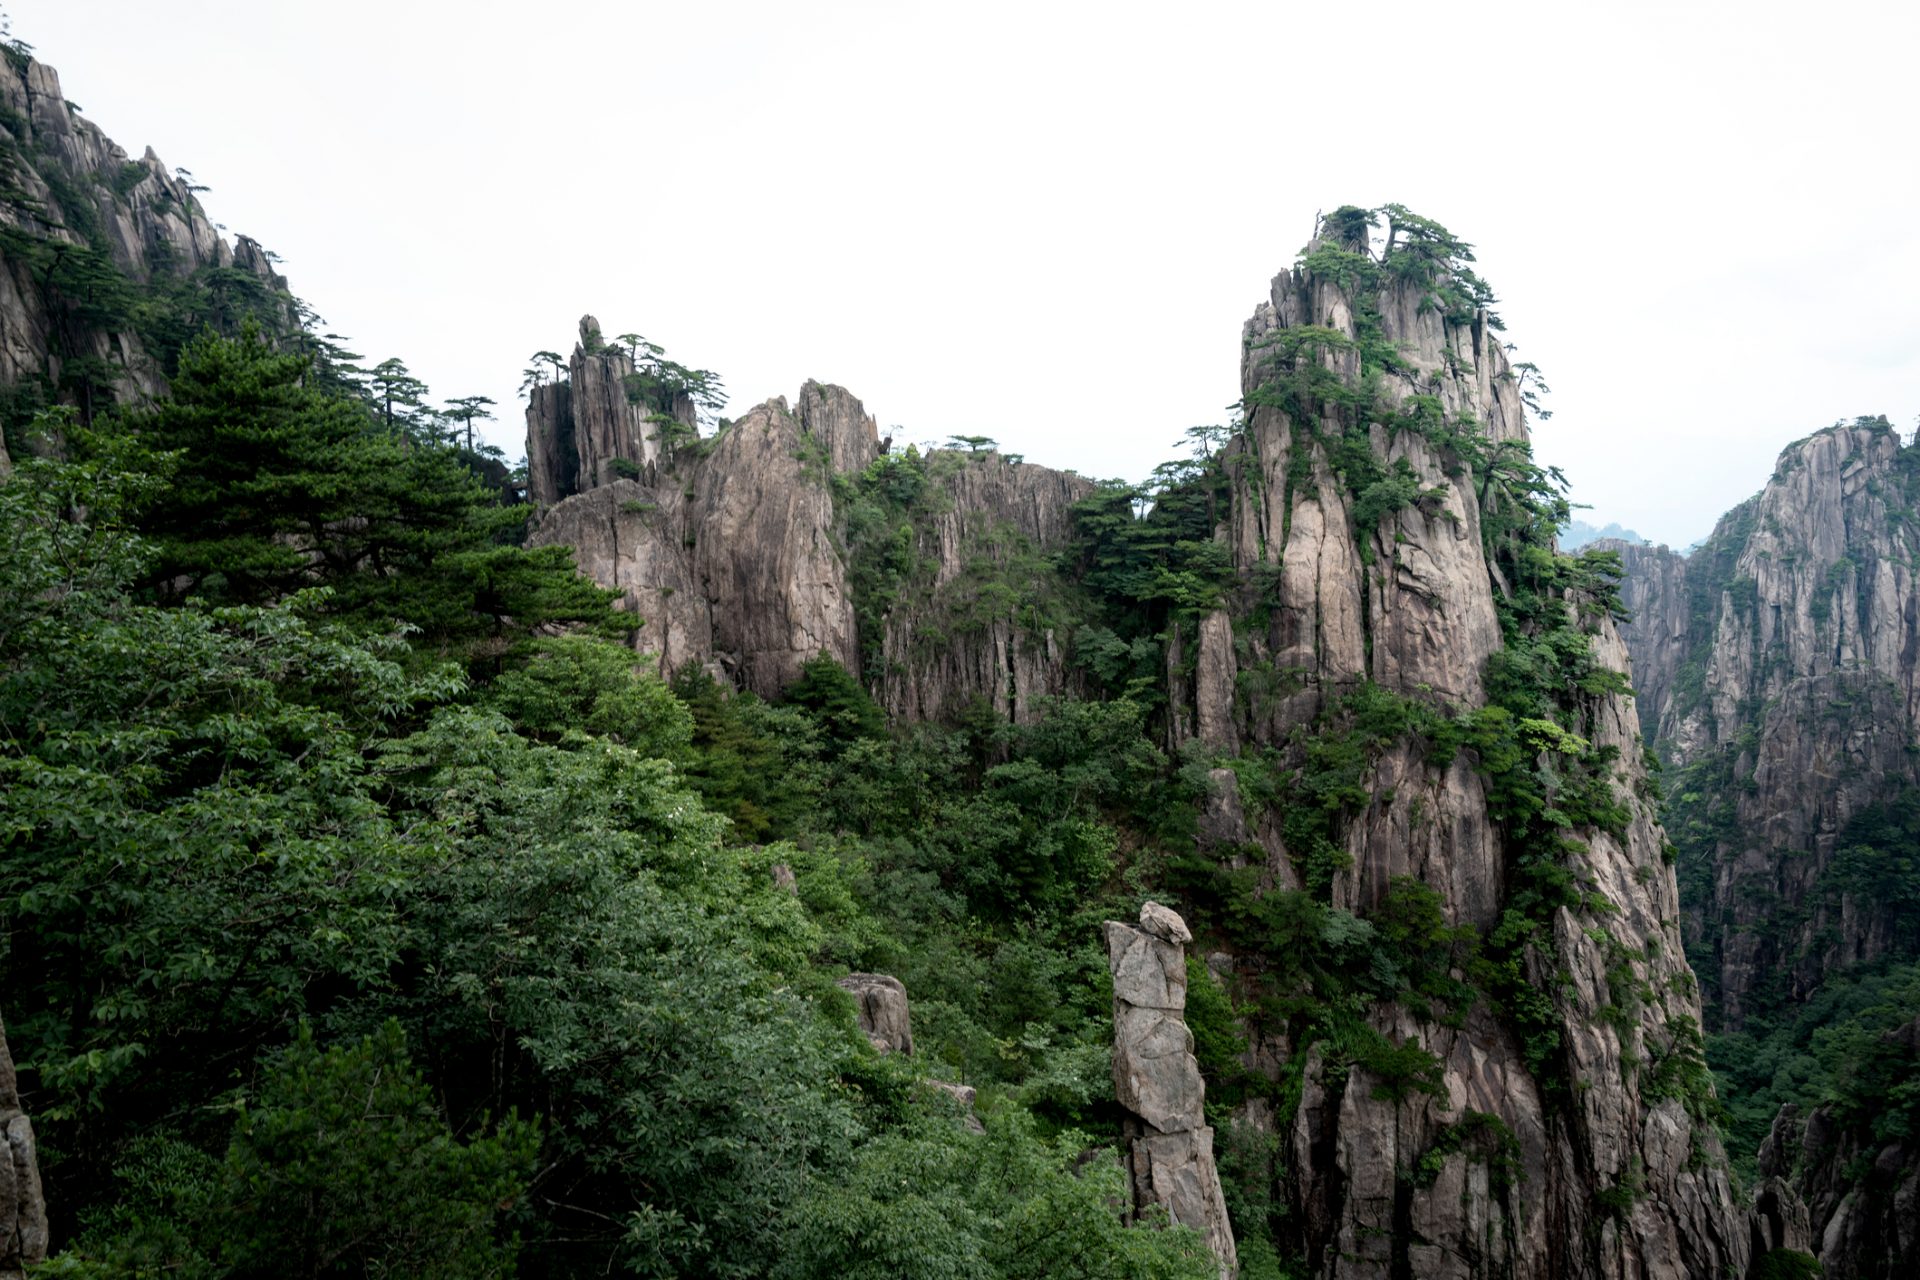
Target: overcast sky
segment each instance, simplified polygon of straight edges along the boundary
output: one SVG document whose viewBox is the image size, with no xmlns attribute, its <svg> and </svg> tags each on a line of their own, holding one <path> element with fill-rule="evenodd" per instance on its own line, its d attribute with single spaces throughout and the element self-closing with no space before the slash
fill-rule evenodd
<svg viewBox="0 0 1920 1280">
<path fill-rule="evenodd" d="M 1034 462 L 1141 479 L 1189 425 L 1223 421 L 1238 392 L 1239 327 L 1310 233 L 1316 210 L 1398 200 L 1473 241 L 1519 352 L 1546 372 L 1555 416 L 1535 430 L 1539 457 L 1565 468 L 1594 523 L 1617 520 L 1656 540 L 1685 545 L 1765 480 L 1779 446 L 1839 418 L 1883 412 L 1909 432 L 1920 409 L 1920 188 L 1911 61 L 1920 45 L 1920 5 L 1845 3 L 1208 4 L 568 2 L 508 5 L 472 0 L 5 0 L 15 26 L 90 117 L 136 156 L 146 144 L 205 183 L 211 216 L 281 253 L 294 288 L 372 360 L 398 354 L 443 397 L 488 394 L 503 404 L 491 438 L 517 458 L 525 449 L 519 374 L 537 348 L 570 349 L 581 313 L 662 342 L 674 358 L 723 373 L 736 411 L 814 378 L 844 384 L 909 441 L 986 433 Z"/>
</svg>

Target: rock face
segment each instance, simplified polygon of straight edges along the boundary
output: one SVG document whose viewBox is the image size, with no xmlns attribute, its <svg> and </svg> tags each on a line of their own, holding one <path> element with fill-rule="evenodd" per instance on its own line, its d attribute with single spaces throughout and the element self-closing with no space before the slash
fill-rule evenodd
<svg viewBox="0 0 1920 1280">
<path fill-rule="evenodd" d="M 1619 633 L 1629 649 L 1637 718 L 1646 739 L 1651 743 L 1657 735 L 1662 714 L 1672 701 L 1675 680 L 1687 658 L 1690 627 L 1690 600 L 1687 578 L 1688 559 L 1662 546 L 1650 546 L 1613 539 L 1600 539 L 1588 545 L 1591 549 L 1617 553 L 1622 561 L 1621 597 L 1631 621 L 1619 625 Z"/>
<path fill-rule="evenodd" d="M 631 350 L 606 339 L 597 318 L 582 316 L 567 379 L 548 383 L 531 391 L 527 413 L 529 498 L 548 506 L 621 478 L 641 478 L 669 446 L 675 424 L 687 434 L 695 431 L 697 408 L 685 391 L 662 389 L 638 373 Z"/>
<path fill-rule="evenodd" d="M 979 698 L 1009 719 L 1030 720 L 1039 699 L 1071 691 L 1066 638 L 1034 613 L 1033 601 L 1055 589 L 1057 576 L 1047 556 L 1072 537 L 1071 505 L 1094 490 L 1086 479 L 1000 457 L 940 451 L 912 461 L 922 486 L 908 530 L 913 568 L 896 599 L 874 605 L 864 623 L 848 580 L 860 555 L 886 556 L 898 547 L 857 545 L 846 505 L 860 501 L 855 478 L 881 456 L 876 421 L 845 388 L 809 381 L 793 409 L 781 398 L 764 402 L 707 439 L 696 439 L 692 403 L 680 397 L 662 411 L 613 394 L 633 378 L 630 355 L 602 341 L 597 322 L 587 317 L 565 380 L 533 389 L 528 408 L 529 489 L 542 510 L 529 541 L 573 546 L 583 573 L 625 596 L 625 606 L 644 620 L 635 642 L 668 674 L 695 665 L 765 697 L 778 696 L 808 660 L 823 652 L 866 679 L 878 702 L 898 720 L 931 720 Z M 1030 575 L 1029 590 L 1007 589 L 1020 572 Z"/>
<path fill-rule="evenodd" d="M 6 1042 L 4 1024 L 0 1024 L 0 1132 L 4 1133 L 4 1148 L 0 1148 L 0 1280 L 20 1280 L 25 1268 L 46 1259 L 49 1240 L 46 1208 L 42 1193 L 32 1121 L 21 1110 L 14 1065 Z"/>
<path fill-rule="evenodd" d="M 1365 1020 L 1386 1045 L 1417 1046 L 1437 1064 L 1434 1094 L 1400 1093 L 1324 1041 L 1254 1028 L 1250 1066 L 1300 1084 L 1292 1113 L 1251 1102 L 1241 1122 L 1277 1130 L 1276 1176 L 1287 1214 L 1282 1244 L 1316 1277 L 1672 1277 L 1741 1274 L 1750 1248 L 1716 1136 L 1638 1064 L 1688 1056 L 1701 1014 L 1683 954 L 1676 882 L 1644 782 L 1634 709 L 1627 696 L 1603 692 L 1581 703 L 1581 736 L 1614 758 L 1610 790 L 1627 816 L 1613 830 L 1578 828 L 1569 870 L 1583 886 L 1580 905 L 1553 909 L 1525 963 L 1562 1046 L 1553 1070 L 1574 1087 L 1551 1086 L 1514 1027 L 1481 1004 L 1452 1026 L 1390 1001 L 1374 1004 Z M 1221 532 L 1240 574 L 1229 625 L 1203 641 L 1195 688 L 1234 689 L 1231 719 L 1209 709 L 1207 737 L 1290 750 L 1322 733 L 1350 691 L 1454 709 L 1483 704 L 1488 661 L 1505 643 L 1495 600 L 1512 592 L 1482 525 L 1509 510 L 1489 460 L 1508 456 L 1528 439 L 1517 377 L 1486 311 L 1436 305 L 1434 287 L 1392 269 L 1347 269 L 1342 263 L 1378 262 L 1364 240 L 1326 231 L 1279 277 L 1244 329 L 1245 430 L 1228 450 L 1233 507 Z M 1404 877 L 1430 890 L 1445 921 L 1490 936 L 1517 911 L 1518 867 L 1538 851 L 1507 847 L 1484 766 L 1466 751 L 1436 758 L 1418 739 L 1394 738 L 1369 757 L 1364 786 L 1371 799 L 1340 817 L 1340 865 L 1327 872 L 1329 907 L 1364 918 Z M 1222 812 L 1209 822 L 1265 847 L 1270 892 L 1299 888 L 1304 869 L 1273 816 L 1241 824 Z M 1628 652 L 1608 617 L 1579 614 L 1594 667 L 1624 673 Z M 1240 955 L 1235 972 L 1256 983 L 1270 958 Z M 1386 353 L 1361 377 L 1365 349 Z"/>
<path fill-rule="evenodd" d="M 908 999 L 904 986 L 898 979 L 888 975 L 854 972 L 838 980 L 836 984 L 854 998 L 859 1026 L 879 1052 L 912 1056 L 913 1048 Z"/>
<path fill-rule="evenodd" d="M 1236 1249 L 1213 1156 L 1213 1130 L 1205 1125 L 1203 1110 L 1205 1090 L 1183 1015 L 1187 986 L 1184 945 L 1192 937 L 1180 915 L 1152 901 L 1143 907 L 1138 927 L 1110 920 L 1103 926 L 1114 984 L 1114 1038 L 1113 1071 L 1117 1099 L 1131 1115 L 1126 1124 L 1127 1160 L 1136 1211 L 1159 1205 L 1174 1221 L 1200 1232 L 1220 1263 L 1222 1277 L 1231 1277 L 1238 1268 Z"/>
<path fill-rule="evenodd" d="M 1920 929 L 1895 895 L 1877 893 L 1872 869 L 1844 862 L 1856 822 L 1920 784 L 1914 749 L 1920 736 L 1920 591 L 1915 590 L 1920 534 L 1911 520 L 1917 456 L 1881 418 L 1819 432 L 1785 450 L 1765 490 L 1723 518 L 1712 537 L 1683 562 L 1663 551 L 1628 556 L 1627 598 L 1637 618 L 1629 630 L 1642 727 L 1663 755 L 1685 771 L 1676 837 L 1703 899 L 1689 902 L 1690 941 L 1715 1023 L 1737 1029 L 1757 1005 L 1804 1000 L 1834 973 L 1887 956 L 1914 954 Z"/>
<path fill-rule="evenodd" d="M 1037 604 L 1058 588 L 1047 554 L 1072 540 L 1072 506 L 1096 488 L 1084 478 L 988 453 L 978 456 L 942 451 L 928 457 L 928 494 L 911 534 L 915 561 L 923 567 L 880 620 L 877 652 L 867 669 L 878 701 L 896 720 L 924 721 L 948 714 L 975 698 L 982 699 L 1002 717 L 1019 723 L 1032 719 L 1038 700 L 1072 691 L 1065 626 L 1052 626 Z"/>
<path fill-rule="evenodd" d="M 1872 1115 L 1849 1117 L 1834 1105 L 1823 1105 L 1804 1115 L 1791 1105 L 1783 1108 L 1762 1151 L 1760 1205 L 1785 1226 L 1779 1234 L 1789 1242 L 1775 1246 L 1815 1252 L 1828 1275 L 1853 1280 L 1892 1280 L 1920 1272 L 1920 1134 L 1879 1141 L 1872 1136 Z M 1885 1036 L 1882 1049 L 1920 1065 L 1920 1018 Z M 1811 1243 L 1792 1243 L 1796 1231 L 1808 1234 Z"/>
<path fill-rule="evenodd" d="M 95 303 L 103 282 L 89 274 L 102 267 L 140 289 L 162 277 L 183 278 L 220 269 L 236 273 L 217 281 L 209 303 L 217 307 L 249 280 L 292 321 L 291 304 L 267 254 L 247 237 L 227 243 L 201 209 L 189 181 L 172 174 L 151 149 L 135 160 L 64 100 L 56 71 L 30 58 L 0 58 L 0 160 L 9 190 L 0 202 L 0 384 L 14 389 L 37 388 L 42 402 L 75 402 L 86 414 L 101 406 L 96 400 L 135 401 L 164 391 L 164 372 L 132 323 L 104 319 L 111 311 Z M 0 444 L 0 469 L 6 466 L 5 446 Z"/>
</svg>

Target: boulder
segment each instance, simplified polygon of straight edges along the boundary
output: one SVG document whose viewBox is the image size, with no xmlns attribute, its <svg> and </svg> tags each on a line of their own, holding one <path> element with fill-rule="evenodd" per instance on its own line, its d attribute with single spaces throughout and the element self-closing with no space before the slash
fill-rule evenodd
<svg viewBox="0 0 1920 1280">
<path fill-rule="evenodd" d="M 888 975 L 853 972 L 838 980 L 836 984 L 854 998 L 859 1026 L 876 1049 L 883 1053 L 896 1052 L 910 1056 L 913 1050 L 908 1001 L 904 986 L 898 979 Z"/>
</svg>

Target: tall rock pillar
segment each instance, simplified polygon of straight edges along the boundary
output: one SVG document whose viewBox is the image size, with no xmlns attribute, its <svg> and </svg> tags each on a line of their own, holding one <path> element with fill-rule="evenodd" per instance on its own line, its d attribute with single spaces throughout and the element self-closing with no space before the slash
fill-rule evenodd
<svg viewBox="0 0 1920 1280">
<path fill-rule="evenodd" d="M 1187 980 L 1183 945 L 1192 937 L 1178 913 L 1151 901 L 1142 908 L 1138 927 L 1109 920 L 1104 927 L 1113 978 L 1115 1034 L 1113 1068 L 1117 1099 L 1126 1110 L 1127 1165 L 1136 1213 L 1153 1204 L 1163 1207 L 1175 1222 L 1198 1230 L 1220 1262 L 1221 1276 L 1230 1279 L 1237 1271 L 1236 1249 L 1213 1156 L 1213 1131 L 1203 1121 L 1204 1084 L 1193 1051 L 1193 1038 L 1183 1019 Z"/>
</svg>

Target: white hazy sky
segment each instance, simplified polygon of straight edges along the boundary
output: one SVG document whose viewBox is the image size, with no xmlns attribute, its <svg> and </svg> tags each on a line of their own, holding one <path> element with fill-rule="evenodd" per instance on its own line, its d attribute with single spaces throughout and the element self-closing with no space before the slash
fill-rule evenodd
<svg viewBox="0 0 1920 1280">
<path fill-rule="evenodd" d="M 1842 417 L 1884 412 L 1909 431 L 1920 408 L 1920 187 L 1912 63 L 1920 44 L 1920 5 L 1845 2 L 1420 4 L 804 3 L 380 0 L 5 0 L 17 33 L 60 71 L 67 94 L 122 145 L 194 170 L 214 218 L 280 252 L 295 289 L 372 360 L 398 354 L 443 397 L 484 393 L 503 403 L 492 438 L 517 458 L 524 448 L 518 374 L 536 348 L 569 349 L 582 312 L 664 343 L 673 357 L 723 373 L 738 409 L 816 378 L 845 384 L 909 441 L 985 433 L 1034 460 L 1099 476 L 1143 477 L 1190 424 L 1223 421 L 1238 392 L 1239 327 L 1327 207 L 1401 201 L 1475 243 L 1515 343 L 1547 373 L 1555 416 L 1535 431 L 1539 456 L 1566 469 L 1590 518 L 1684 545 L 1765 480 L 1780 445 Z"/>
</svg>

